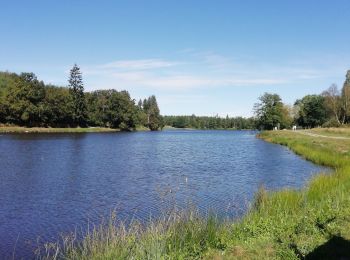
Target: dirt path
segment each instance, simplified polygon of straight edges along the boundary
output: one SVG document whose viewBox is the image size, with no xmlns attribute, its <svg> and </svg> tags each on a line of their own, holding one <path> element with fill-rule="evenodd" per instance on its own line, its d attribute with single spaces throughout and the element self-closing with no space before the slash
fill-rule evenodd
<svg viewBox="0 0 350 260">
<path fill-rule="evenodd" d="M 318 137 L 331 139 L 346 140 L 350 140 L 350 137 L 333 136 L 329 136 L 317 134 L 305 131 L 294 131 L 294 132 L 305 135 L 314 137 Z"/>
</svg>

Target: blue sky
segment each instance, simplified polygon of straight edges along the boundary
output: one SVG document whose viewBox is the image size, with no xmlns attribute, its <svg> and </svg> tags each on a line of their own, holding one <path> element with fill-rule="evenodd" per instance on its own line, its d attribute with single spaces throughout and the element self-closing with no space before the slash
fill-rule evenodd
<svg viewBox="0 0 350 260">
<path fill-rule="evenodd" d="M 279 93 L 284 102 L 291 104 L 297 99 L 307 94 L 320 93 L 334 82 L 342 87 L 346 71 L 350 66 L 350 1 L 345 0 L 243 1 L 154 1 L 150 0 L 110 1 L 4 1 L 0 0 L 0 69 L 16 72 L 29 71 L 36 73 L 38 77 L 48 83 L 66 85 L 69 70 L 75 62 L 81 67 L 86 90 L 113 88 L 118 90 L 127 89 L 135 100 L 156 94 L 162 114 L 178 114 L 252 116 L 252 108 L 258 97 L 265 92 Z"/>
</svg>

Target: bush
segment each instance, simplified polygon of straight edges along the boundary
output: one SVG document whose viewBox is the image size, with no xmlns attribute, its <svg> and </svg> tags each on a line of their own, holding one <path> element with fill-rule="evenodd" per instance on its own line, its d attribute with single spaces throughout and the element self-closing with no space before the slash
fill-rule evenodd
<svg viewBox="0 0 350 260">
<path fill-rule="evenodd" d="M 322 125 L 322 127 L 328 127 L 326 128 L 333 127 L 339 127 L 342 125 L 334 118 L 333 118 L 329 120 Z"/>
</svg>

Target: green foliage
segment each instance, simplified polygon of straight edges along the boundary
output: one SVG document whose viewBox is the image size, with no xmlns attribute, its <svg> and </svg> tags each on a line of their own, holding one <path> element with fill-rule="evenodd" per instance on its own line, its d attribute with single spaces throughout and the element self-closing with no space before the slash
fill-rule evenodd
<svg viewBox="0 0 350 260">
<path fill-rule="evenodd" d="M 341 123 L 335 118 L 330 118 L 329 120 L 324 123 L 323 123 L 322 127 L 328 128 L 333 127 L 340 127 L 341 125 Z"/>
<path fill-rule="evenodd" d="M 255 120 L 253 118 L 233 117 L 231 118 L 227 116 L 223 118 L 216 116 L 217 117 L 198 116 L 193 115 L 189 116 L 163 116 L 163 121 L 165 125 L 177 128 L 183 128 L 206 129 L 239 129 L 237 130 L 244 129 L 254 129 L 256 128 L 255 124 Z"/>
<path fill-rule="evenodd" d="M 270 130 L 275 127 L 288 128 L 294 123 L 304 128 L 325 127 L 338 127 L 348 123 L 350 123 L 350 69 L 347 73 L 345 81 L 341 93 L 335 84 L 333 84 L 320 95 L 307 95 L 295 102 L 293 107 L 290 108 L 282 103 L 280 97 L 276 94 L 272 94 L 266 93 L 259 98 L 259 103 L 255 104 L 254 111 L 258 121 L 258 127 L 262 129 Z"/>
<path fill-rule="evenodd" d="M 344 123 L 344 112 L 342 106 L 343 103 L 338 88 L 336 84 L 332 84 L 329 88 L 322 93 L 322 95 L 324 98 L 324 106 L 326 110 L 327 113 L 328 125 L 341 125 L 341 123 Z"/>
<path fill-rule="evenodd" d="M 134 129 L 138 123 L 137 118 L 138 109 L 135 105 L 128 92 L 124 91 L 119 92 L 115 90 L 99 90 L 87 94 L 88 113 L 89 121 L 89 125 L 97 125 L 115 128 L 119 128 L 123 130 L 127 130 Z"/>
<path fill-rule="evenodd" d="M 69 88 L 46 85 L 41 81 L 39 81 L 33 73 L 23 73 L 19 75 L 12 73 L 0 72 L 0 123 L 11 124 L 30 127 L 57 127 L 90 126 L 97 126 L 114 128 L 118 128 L 122 130 L 132 130 L 140 126 L 145 126 L 156 130 L 162 127 L 162 123 L 156 99 L 154 95 L 146 100 L 147 111 L 142 108 L 142 104 L 136 105 L 134 100 L 132 99 L 127 91 L 106 90 L 102 90 L 90 92 L 84 92 L 82 77 L 79 68 L 75 65 L 71 71 L 69 82 Z"/>
<path fill-rule="evenodd" d="M 350 121 L 350 70 L 347 71 L 347 72 L 345 81 L 343 85 L 342 92 L 342 97 L 341 97 L 343 105 L 342 107 L 344 115 L 344 121 L 349 123 Z"/>
<path fill-rule="evenodd" d="M 84 87 L 82 79 L 82 73 L 80 72 L 80 68 L 75 64 L 71 70 L 70 73 L 70 77 L 68 81 L 69 83 L 69 88 L 71 93 L 72 99 L 73 112 L 72 116 L 74 124 L 80 126 L 85 126 L 87 121 L 86 114 L 86 107 L 84 91 Z"/>
<path fill-rule="evenodd" d="M 4 97 L 2 102 L 2 106 L 5 111 L 4 121 L 21 125 L 35 126 L 40 125 L 42 121 L 43 111 L 43 100 L 45 96 L 45 90 L 44 83 L 37 80 L 36 76 L 32 73 L 22 73 L 18 78 L 17 76 L 13 82 L 13 87 L 7 87 L 7 91 L 5 92 Z"/>
<path fill-rule="evenodd" d="M 325 106 L 325 99 L 323 96 L 319 95 L 308 95 L 299 100 L 296 101 L 295 105 L 298 106 L 299 113 L 297 116 L 297 121 L 299 125 L 306 127 L 312 128 L 318 126 L 320 126 L 327 121 L 327 114 Z"/>
<path fill-rule="evenodd" d="M 259 103 L 254 104 L 254 112 L 257 119 L 257 124 L 260 129 L 265 129 L 270 130 L 276 127 L 281 129 L 290 127 L 291 123 L 291 117 L 288 110 L 284 105 L 281 100 L 280 96 L 276 94 L 265 93 L 259 97 Z"/>
<path fill-rule="evenodd" d="M 46 86 L 45 90 L 45 97 L 43 103 L 44 107 L 43 118 L 44 125 L 48 126 L 57 127 L 63 127 L 71 125 L 74 125 L 73 120 L 73 116 L 72 97 L 69 91 L 69 89 L 61 87 L 50 86 Z"/>
<path fill-rule="evenodd" d="M 153 131 L 163 128 L 163 124 L 162 119 L 160 115 L 160 111 L 157 102 L 156 97 L 153 95 L 146 99 L 144 100 L 142 104 L 142 108 L 147 117 L 147 125 L 149 128 L 149 129 Z M 140 107 L 140 102 L 139 105 Z"/>
<path fill-rule="evenodd" d="M 297 124 L 303 127 L 307 128 L 311 128 L 319 126 L 328 127 L 336 127 L 341 126 L 345 124 L 350 123 L 350 71 L 347 71 L 346 78 L 341 93 L 338 89 L 336 84 L 333 84 L 320 95 L 308 95 L 299 100 L 296 101 L 294 105 L 294 110 L 297 111 L 294 119 Z"/>
</svg>

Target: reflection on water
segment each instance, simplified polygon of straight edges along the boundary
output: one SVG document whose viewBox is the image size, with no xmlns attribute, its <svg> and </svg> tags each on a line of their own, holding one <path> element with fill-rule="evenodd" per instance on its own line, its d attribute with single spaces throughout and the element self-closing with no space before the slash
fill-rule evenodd
<svg viewBox="0 0 350 260">
<path fill-rule="evenodd" d="M 85 134 L 40 134 L 0 135 L 0 256 L 11 256 L 15 245 L 17 256 L 29 256 L 39 236 L 44 241 L 56 240 L 59 233 L 72 231 L 77 227 L 85 228 L 88 222 L 96 222 L 116 208 L 118 216 L 123 219 L 137 218 L 146 221 L 150 215 L 156 216 L 167 203 L 176 201 L 180 207 L 190 200 L 203 212 L 212 209 L 220 215 L 234 217 L 243 213 L 257 188 L 262 184 L 269 189 L 278 189 L 284 187 L 301 187 L 310 176 L 323 169 L 300 158 L 284 147 L 267 143 L 255 138 L 255 131 L 166 131 L 162 132 Z"/>
</svg>

